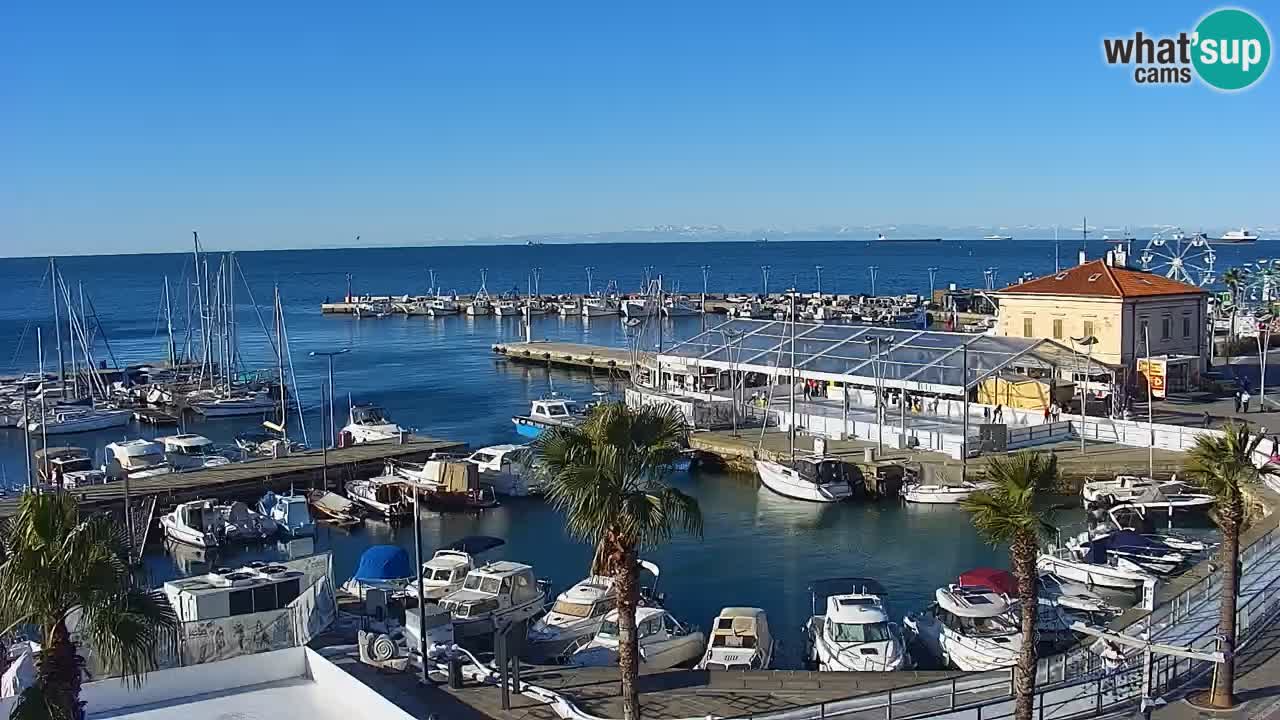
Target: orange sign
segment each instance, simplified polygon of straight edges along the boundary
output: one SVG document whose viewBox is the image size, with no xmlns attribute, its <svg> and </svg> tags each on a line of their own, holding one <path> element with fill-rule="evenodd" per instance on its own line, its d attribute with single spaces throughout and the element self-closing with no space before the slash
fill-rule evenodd
<svg viewBox="0 0 1280 720">
<path fill-rule="evenodd" d="M 1166 360 L 1153 358 L 1149 361 L 1145 359 L 1139 359 L 1137 365 L 1138 372 L 1144 376 L 1151 397 L 1160 398 L 1166 397 Z"/>
</svg>

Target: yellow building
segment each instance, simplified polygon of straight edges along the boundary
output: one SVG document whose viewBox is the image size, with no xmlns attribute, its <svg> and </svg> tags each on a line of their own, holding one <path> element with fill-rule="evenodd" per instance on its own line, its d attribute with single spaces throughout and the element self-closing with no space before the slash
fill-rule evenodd
<svg viewBox="0 0 1280 720">
<path fill-rule="evenodd" d="M 1011 337 L 1054 339 L 1083 353 L 1087 350 L 1071 338 L 1096 337 L 1092 350 L 1093 359 L 1120 369 L 1118 381 L 1136 370 L 1136 361 L 1148 354 L 1143 337 L 1149 334 L 1150 356 L 1195 357 L 1194 372 L 1204 371 L 1209 351 L 1207 293 L 1199 287 L 1161 276 L 1097 260 L 997 291 L 999 306 L 996 334 Z"/>
</svg>

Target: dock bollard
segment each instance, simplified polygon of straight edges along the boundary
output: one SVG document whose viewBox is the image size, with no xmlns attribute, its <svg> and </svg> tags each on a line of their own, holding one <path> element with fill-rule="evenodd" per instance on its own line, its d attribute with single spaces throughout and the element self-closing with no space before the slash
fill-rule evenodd
<svg viewBox="0 0 1280 720">
<path fill-rule="evenodd" d="M 450 655 L 448 659 L 448 683 L 450 688 L 457 690 L 462 689 L 463 685 L 462 668 L 462 659 L 456 655 Z"/>
</svg>

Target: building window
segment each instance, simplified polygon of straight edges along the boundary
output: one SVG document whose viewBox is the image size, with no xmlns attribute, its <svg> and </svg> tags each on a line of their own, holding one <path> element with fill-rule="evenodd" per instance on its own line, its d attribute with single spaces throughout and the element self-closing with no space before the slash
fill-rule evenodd
<svg viewBox="0 0 1280 720">
<path fill-rule="evenodd" d="M 1024 337 L 1029 338 L 1033 337 L 1033 318 L 1029 317 L 1023 317 L 1023 333 Z"/>
<path fill-rule="evenodd" d="M 1139 333 L 1138 337 L 1144 342 L 1149 341 L 1148 332 L 1148 321 L 1144 319 L 1140 321 L 1139 329 Z"/>
<path fill-rule="evenodd" d="M 1083 337 L 1087 338 L 1094 335 L 1094 325 L 1093 321 L 1083 321 Z"/>
<path fill-rule="evenodd" d="M 1060 340 L 1063 338 L 1063 323 L 1062 319 L 1053 319 L 1052 324 L 1052 338 Z"/>
<path fill-rule="evenodd" d="M 1171 318 L 1162 318 L 1162 340 L 1168 340 L 1171 338 Z"/>
<path fill-rule="evenodd" d="M 1184 338 L 1189 338 L 1191 335 L 1191 319 L 1189 316 L 1185 316 L 1182 318 L 1183 330 L 1183 334 Z"/>
</svg>

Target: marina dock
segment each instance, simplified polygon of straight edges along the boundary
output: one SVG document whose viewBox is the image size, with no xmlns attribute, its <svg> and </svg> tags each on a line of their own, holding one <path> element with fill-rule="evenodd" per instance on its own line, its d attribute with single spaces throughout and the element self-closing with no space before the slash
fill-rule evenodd
<svg viewBox="0 0 1280 720">
<path fill-rule="evenodd" d="M 512 361 L 605 372 L 629 376 L 631 363 L 630 353 L 627 349 L 575 343 L 536 341 L 496 344 L 491 347 L 494 353 Z"/>
<path fill-rule="evenodd" d="M 328 451 L 326 465 L 324 451 L 312 450 L 279 458 L 267 458 L 194 471 L 170 474 L 129 481 L 131 503 L 155 496 L 158 508 L 169 507 L 177 503 L 201 498 L 255 500 L 268 491 L 303 491 L 324 486 L 326 474 L 330 490 L 340 488 L 346 481 L 371 477 L 380 474 L 387 461 L 424 462 L 433 452 L 456 452 L 466 447 L 465 443 L 438 439 L 413 437 L 402 442 L 360 444 Z M 79 498 L 81 509 L 90 512 L 123 508 L 124 482 L 113 482 L 70 491 Z M 0 500 L 0 520 L 17 513 L 17 497 Z"/>
</svg>

